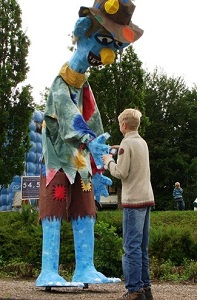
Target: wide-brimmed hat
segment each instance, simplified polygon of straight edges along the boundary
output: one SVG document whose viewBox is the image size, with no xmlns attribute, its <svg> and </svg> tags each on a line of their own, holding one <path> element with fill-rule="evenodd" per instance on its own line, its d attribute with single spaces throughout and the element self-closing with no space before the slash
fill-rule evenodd
<svg viewBox="0 0 197 300">
<path fill-rule="evenodd" d="M 123 43 L 130 43 L 134 42 L 140 38 L 143 34 L 143 30 L 138 27 L 137 25 L 133 24 L 131 20 L 133 13 L 135 9 L 135 5 L 129 0 L 95 0 L 93 7 L 88 8 L 86 7 L 81 7 L 79 11 L 79 16 L 81 17 L 91 15 L 109 32 L 110 32 L 115 39 Z"/>
</svg>

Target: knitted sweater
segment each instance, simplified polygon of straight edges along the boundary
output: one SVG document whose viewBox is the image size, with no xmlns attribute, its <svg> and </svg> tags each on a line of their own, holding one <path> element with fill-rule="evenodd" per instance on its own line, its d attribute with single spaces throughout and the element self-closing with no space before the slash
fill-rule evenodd
<svg viewBox="0 0 197 300">
<path fill-rule="evenodd" d="M 150 179 L 149 153 L 147 144 L 143 138 L 139 135 L 137 131 L 131 131 L 125 135 L 120 145 L 118 153 L 117 163 L 111 161 L 108 166 L 111 175 L 121 180 L 122 184 L 122 206 L 124 207 L 139 208 L 143 207 L 154 206 L 154 197 Z"/>
<path fill-rule="evenodd" d="M 182 198 L 183 189 L 181 188 L 174 188 L 173 193 L 173 195 L 174 199 L 178 199 Z"/>
</svg>

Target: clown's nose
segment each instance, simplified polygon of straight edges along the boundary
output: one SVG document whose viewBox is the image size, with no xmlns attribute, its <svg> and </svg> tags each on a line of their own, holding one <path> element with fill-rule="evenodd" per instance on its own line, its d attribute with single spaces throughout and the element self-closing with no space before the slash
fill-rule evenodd
<svg viewBox="0 0 197 300">
<path fill-rule="evenodd" d="M 109 48 L 104 48 L 102 49 L 101 49 L 100 53 L 101 61 L 103 65 L 112 64 L 114 62 L 115 58 L 115 54 L 113 50 Z"/>
</svg>

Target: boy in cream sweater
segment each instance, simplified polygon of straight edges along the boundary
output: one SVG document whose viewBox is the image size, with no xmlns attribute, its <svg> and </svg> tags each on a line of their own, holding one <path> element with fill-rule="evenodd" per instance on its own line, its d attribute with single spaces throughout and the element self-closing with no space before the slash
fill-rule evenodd
<svg viewBox="0 0 197 300">
<path fill-rule="evenodd" d="M 149 240 L 150 216 L 150 212 L 151 206 L 155 206 L 153 193 L 150 178 L 149 153 L 147 144 L 143 138 L 139 135 L 138 130 L 140 124 L 141 112 L 136 109 L 125 109 L 119 116 L 118 118 L 120 129 L 124 137 L 119 146 L 112 146 L 112 148 L 118 148 L 118 155 L 117 162 L 115 162 L 111 154 L 103 155 L 103 161 L 112 175 L 113 176 L 121 180 L 122 186 L 121 204 L 123 208 L 123 247 L 124 251 L 123 260 L 123 271 L 125 283 L 125 286 L 128 292 L 118 299 L 147 300 L 153 300 L 150 285 L 148 248 Z"/>
</svg>

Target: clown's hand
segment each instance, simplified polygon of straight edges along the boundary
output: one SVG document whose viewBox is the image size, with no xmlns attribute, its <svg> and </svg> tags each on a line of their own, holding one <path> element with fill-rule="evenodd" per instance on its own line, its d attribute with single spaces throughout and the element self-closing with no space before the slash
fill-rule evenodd
<svg viewBox="0 0 197 300">
<path fill-rule="evenodd" d="M 96 174 L 92 176 L 92 182 L 94 193 L 95 199 L 97 202 L 101 202 L 100 201 L 101 196 L 108 197 L 106 196 L 110 196 L 109 195 L 108 191 L 107 186 L 112 185 L 112 180 L 109 178 L 105 176 L 100 173 L 96 173 Z"/>
<path fill-rule="evenodd" d="M 95 162 L 97 169 L 102 169 L 104 166 L 102 159 L 102 155 L 110 153 L 115 154 L 114 151 L 116 151 L 115 149 L 111 149 L 110 146 L 105 144 L 106 140 L 110 137 L 110 134 L 106 132 L 100 135 L 96 138 L 92 140 L 87 142 L 87 146 L 91 153 Z"/>
</svg>

